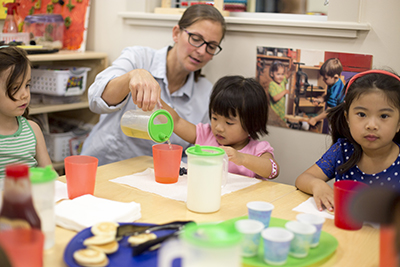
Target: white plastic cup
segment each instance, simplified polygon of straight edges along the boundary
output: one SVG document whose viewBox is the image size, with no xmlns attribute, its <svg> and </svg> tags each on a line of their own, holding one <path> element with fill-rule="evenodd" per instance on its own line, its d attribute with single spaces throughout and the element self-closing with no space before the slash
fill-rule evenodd
<svg viewBox="0 0 400 267">
<path fill-rule="evenodd" d="M 294 234 L 290 231 L 284 228 L 278 227 L 270 227 L 265 229 L 260 233 L 263 239 L 264 245 L 264 260 L 267 264 L 274 265 L 282 265 L 286 263 L 288 256 L 291 242 L 294 238 Z"/>
<path fill-rule="evenodd" d="M 247 203 L 248 213 L 248 218 L 251 219 L 255 220 L 260 221 L 263 223 L 265 228 L 269 227 L 270 220 L 272 211 L 274 209 L 274 205 L 268 202 L 260 201 L 253 201 Z"/>
<path fill-rule="evenodd" d="M 261 232 L 264 228 L 264 224 L 260 221 L 248 219 L 242 219 L 244 220 L 239 220 L 235 222 L 235 227 L 239 233 L 241 233 L 242 237 L 241 246 L 242 251 L 241 255 L 244 257 L 252 257 L 257 255 L 260 241 Z"/>
<path fill-rule="evenodd" d="M 310 246 L 312 248 L 314 248 L 318 246 L 320 238 L 322 227 L 325 221 L 325 218 L 322 217 L 315 214 L 303 213 L 296 215 L 296 217 L 297 221 L 314 225 L 315 226 L 317 230 L 313 236 Z"/>
<path fill-rule="evenodd" d="M 293 233 L 294 237 L 292 241 L 290 246 L 289 255 L 298 258 L 303 258 L 307 256 L 309 252 L 311 242 L 314 234 L 317 230 L 315 226 L 313 225 L 296 221 L 290 221 L 285 224 L 285 228 Z"/>
</svg>

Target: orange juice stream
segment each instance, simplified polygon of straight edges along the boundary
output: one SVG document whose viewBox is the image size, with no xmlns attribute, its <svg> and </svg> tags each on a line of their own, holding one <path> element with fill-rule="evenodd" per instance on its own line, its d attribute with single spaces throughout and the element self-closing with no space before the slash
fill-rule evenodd
<svg viewBox="0 0 400 267">
<path fill-rule="evenodd" d="M 169 146 L 169 149 L 172 150 L 172 147 L 171 142 L 168 137 L 167 142 Z"/>
</svg>

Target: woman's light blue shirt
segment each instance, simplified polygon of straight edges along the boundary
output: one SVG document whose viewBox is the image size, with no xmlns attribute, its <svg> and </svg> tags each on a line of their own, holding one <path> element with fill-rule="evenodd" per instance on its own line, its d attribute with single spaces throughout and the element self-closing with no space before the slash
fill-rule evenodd
<svg viewBox="0 0 400 267">
<path fill-rule="evenodd" d="M 81 154 L 93 156 L 99 158 L 99 165 L 102 165 L 138 156 L 147 155 L 152 157 L 152 145 L 156 144 L 154 141 L 128 137 L 121 131 L 120 124 L 120 119 L 125 112 L 137 108 L 133 101 L 130 93 L 120 104 L 114 106 L 110 106 L 100 97 L 109 81 L 134 69 L 144 69 L 150 72 L 159 84 L 161 88 L 161 98 L 169 105 L 175 109 L 180 116 L 186 120 L 195 124 L 208 122 L 208 111 L 209 97 L 212 89 L 212 85 L 208 80 L 203 77 L 199 78 L 198 82 L 194 82 L 194 72 L 190 74 L 184 86 L 171 95 L 168 89 L 168 82 L 166 74 L 166 58 L 169 47 L 165 47 L 159 50 L 152 49 L 147 47 L 134 46 L 123 49 L 121 56 L 114 61 L 110 67 L 98 74 L 94 82 L 90 87 L 88 93 L 90 109 L 94 112 L 101 114 L 100 120 L 93 129 L 84 143 Z M 184 151 L 190 145 L 174 134 L 169 138 L 173 144 L 178 144 L 184 147 Z"/>
</svg>

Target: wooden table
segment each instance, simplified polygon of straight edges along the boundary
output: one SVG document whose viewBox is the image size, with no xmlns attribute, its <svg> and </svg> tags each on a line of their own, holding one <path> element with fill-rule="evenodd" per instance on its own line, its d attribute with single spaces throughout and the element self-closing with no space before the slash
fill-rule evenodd
<svg viewBox="0 0 400 267">
<path fill-rule="evenodd" d="M 96 179 L 95 196 L 102 198 L 124 202 L 135 202 L 140 203 L 142 217 L 136 222 L 157 223 L 164 223 L 176 220 L 193 220 L 197 222 L 208 222 L 225 220 L 245 215 L 247 214 L 246 202 L 260 200 L 274 203 L 275 208 L 272 216 L 285 219 L 294 219 L 297 213 L 291 210 L 310 196 L 300 192 L 293 186 L 270 181 L 262 182 L 223 196 L 221 202 L 221 209 L 217 212 L 209 214 L 200 214 L 189 211 L 184 202 L 178 201 L 163 197 L 128 186 L 108 181 L 118 177 L 143 171 L 149 167 L 153 167 L 152 157 L 142 156 L 102 166 L 98 168 Z M 378 230 L 366 228 L 353 232 L 341 230 L 335 227 L 333 223 L 328 220 L 323 229 L 338 238 L 340 244 L 337 252 L 325 262 L 323 266 L 336 266 L 338 262 L 343 266 L 377 266 L 378 258 Z M 45 252 L 44 267 L 65 267 L 63 256 L 64 250 L 69 241 L 75 236 L 76 232 L 56 226 L 56 245 Z M 361 255 L 365 256 L 365 260 L 368 264 L 360 265 L 357 257 Z M 358 251 L 356 258 L 351 255 L 352 251 Z M 58 178 L 65 183 L 65 176 Z"/>
<path fill-rule="evenodd" d="M 322 230 L 336 237 L 339 243 L 337 250 L 330 257 L 309 267 L 329 267 L 333 266 L 348 267 L 358 266 L 369 267 L 379 267 L 379 230 L 369 225 L 364 225 L 361 230 L 353 231 L 340 229 L 334 225 L 334 220 L 326 219 L 324 224 Z M 295 220 L 296 215 L 300 213 L 291 210 L 296 206 L 307 200 L 310 196 L 299 190 L 297 190 L 273 201 L 275 207 L 271 216 L 288 220 Z"/>
</svg>

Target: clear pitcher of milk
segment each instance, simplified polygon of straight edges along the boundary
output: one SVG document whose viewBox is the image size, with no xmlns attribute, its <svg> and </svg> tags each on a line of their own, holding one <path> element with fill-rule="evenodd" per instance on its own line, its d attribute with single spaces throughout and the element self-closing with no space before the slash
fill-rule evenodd
<svg viewBox="0 0 400 267">
<path fill-rule="evenodd" d="M 189 147 L 186 151 L 188 158 L 188 169 L 187 174 L 188 178 L 187 189 L 187 208 L 192 211 L 202 213 L 209 213 L 218 211 L 220 209 L 221 195 L 221 187 L 225 185 L 228 171 L 228 159 L 224 150 L 217 147 L 196 145 L 192 147 Z"/>
</svg>

